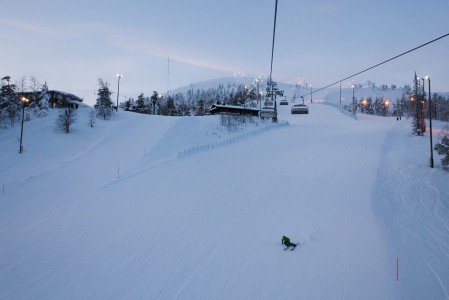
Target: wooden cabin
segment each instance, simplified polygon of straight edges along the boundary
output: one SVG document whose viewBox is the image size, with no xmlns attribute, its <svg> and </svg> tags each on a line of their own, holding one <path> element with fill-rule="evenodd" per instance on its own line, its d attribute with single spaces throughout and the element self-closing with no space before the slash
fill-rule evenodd
<svg viewBox="0 0 449 300">
<path fill-rule="evenodd" d="M 258 116 L 259 114 L 259 109 L 255 108 L 239 106 L 227 105 L 217 104 L 213 104 L 209 110 L 210 114 L 218 114 L 223 113 L 234 114 L 247 115 Z"/>
<path fill-rule="evenodd" d="M 52 108 L 66 108 L 64 107 L 78 108 L 83 101 L 83 99 L 73 94 L 65 92 L 54 90 L 48 90 L 47 93 L 49 101 L 49 107 Z M 20 93 L 20 97 L 25 97 L 32 101 L 37 101 L 40 91 L 35 92 L 24 92 Z"/>
</svg>

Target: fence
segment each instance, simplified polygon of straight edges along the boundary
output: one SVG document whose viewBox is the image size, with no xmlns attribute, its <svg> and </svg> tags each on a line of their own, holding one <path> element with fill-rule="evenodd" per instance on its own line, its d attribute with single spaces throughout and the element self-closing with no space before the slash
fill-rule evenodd
<svg viewBox="0 0 449 300">
<path fill-rule="evenodd" d="M 178 158 L 182 158 L 193 154 L 218 148 L 235 143 L 238 141 L 243 140 L 248 138 L 270 130 L 275 128 L 287 126 L 290 124 L 286 121 L 283 121 L 278 123 L 267 126 L 235 137 L 231 138 L 218 142 L 200 146 L 192 147 L 188 149 L 182 151 L 178 153 Z"/>
</svg>

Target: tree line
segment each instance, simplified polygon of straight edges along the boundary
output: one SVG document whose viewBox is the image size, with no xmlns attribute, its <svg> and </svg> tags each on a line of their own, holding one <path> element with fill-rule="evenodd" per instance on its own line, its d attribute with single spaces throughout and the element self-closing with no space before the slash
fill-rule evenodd
<svg viewBox="0 0 449 300">
<path fill-rule="evenodd" d="M 253 85 L 249 88 L 241 84 L 228 85 L 220 84 L 217 88 L 199 89 L 194 90 L 193 87 L 184 93 L 179 92 L 163 96 L 155 90 L 151 96 L 145 96 L 143 92 L 135 99 L 131 98 L 119 104 L 122 109 L 139 113 L 156 115 L 177 116 L 203 115 L 208 113 L 210 107 L 215 103 L 231 105 L 243 105 L 256 106 L 255 100 L 261 100 Z M 430 108 L 420 81 L 414 74 L 413 89 L 408 84 L 404 87 L 401 99 L 395 99 L 393 103 L 388 99 L 380 97 L 374 99 L 370 97 L 356 100 L 354 109 L 358 110 L 362 113 L 385 116 L 389 115 L 391 105 L 393 109 L 392 115 L 399 117 L 405 116 L 413 117 L 412 126 L 412 133 L 416 135 L 423 135 L 426 130 L 425 121 L 431 111 L 433 120 L 449 121 L 449 98 L 434 92 L 431 98 L 432 107 Z M 48 88 L 47 83 L 41 84 L 35 77 L 31 77 L 28 85 L 25 77 L 11 84 L 11 76 L 4 76 L 0 92 L 0 128 L 6 128 L 11 127 L 23 117 L 25 121 L 30 120 L 32 115 L 38 117 L 44 117 L 48 114 L 49 104 Z M 109 87 L 109 83 L 99 77 L 96 103 L 93 110 L 89 113 L 90 127 L 94 126 L 96 116 L 108 120 L 112 115 L 114 107 L 111 97 L 112 93 Z M 59 112 L 59 116 L 56 122 L 56 129 L 69 133 L 72 125 L 77 119 L 76 110 L 68 107 Z M 445 169 L 449 169 L 449 128 L 446 128 L 435 147 L 436 152 L 444 156 L 441 163 Z M 27 89 L 32 91 L 30 99 L 21 99 L 21 94 Z M 383 85 L 381 89 L 386 90 L 389 86 Z M 391 89 L 396 89 L 396 86 L 392 85 Z"/>
<path fill-rule="evenodd" d="M 417 79 L 414 82 L 414 86 L 413 90 L 408 84 L 403 89 L 404 91 L 400 99 L 392 99 L 381 97 L 375 97 L 374 99 L 371 97 L 356 99 L 356 109 L 362 113 L 381 116 L 398 116 L 415 117 L 419 111 L 423 118 L 429 118 L 430 106 L 429 108 L 427 94 L 422 92 L 422 87 Z M 449 121 L 449 97 L 437 93 L 433 93 L 431 98 L 432 108 L 432 120 Z"/>
<path fill-rule="evenodd" d="M 242 84 L 238 84 L 231 85 L 229 82 L 227 85 L 219 84 L 217 88 L 199 89 L 193 89 L 193 87 L 186 92 L 179 92 L 162 96 L 158 91 L 153 91 L 152 96 L 146 96 L 141 92 L 136 99 L 130 98 L 124 102 L 120 103 L 121 108 L 127 111 L 131 111 L 140 113 L 149 114 L 173 116 L 182 116 L 201 115 L 208 114 L 210 107 L 215 103 L 231 105 L 254 105 L 254 100 L 257 100 L 256 90 L 253 86 L 249 88 Z"/>
<path fill-rule="evenodd" d="M 15 123 L 21 121 L 22 116 L 21 111 L 23 110 L 23 115 L 25 120 L 30 120 L 32 115 L 40 118 L 47 116 L 49 107 L 48 87 L 46 83 L 42 84 L 39 83 L 36 78 L 31 77 L 31 81 L 28 87 L 32 92 L 30 99 L 21 98 L 21 93 L 25 92 L 27 85 L 26 78 L 24 77 L 20 80 L 12 84 L 10 76 L 5 76 L 1 78 L 2 82 L 6 82 L 6 84 L 2 84 L 0 92 L 0 128 L 6 128 L 13 127 Z M 27 108 L 26 113 L 24 109 L 25 105 Z"/>
</svg>

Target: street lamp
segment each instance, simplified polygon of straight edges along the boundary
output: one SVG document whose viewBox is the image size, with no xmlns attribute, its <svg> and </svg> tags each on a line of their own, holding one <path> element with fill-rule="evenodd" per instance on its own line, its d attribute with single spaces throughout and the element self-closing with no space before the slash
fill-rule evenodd
<svg viewBox="0 0 449 300">
<path fill-rule="evenodd" d="M 390 101 L 389 99 L 386 99 L 384 103 L 386 107 L 386 113 L 384 114 L 388 115 L 389 106 L 391 102 Z"/>
<path fill-rule="evenodd" d="M 366 107 L 366 106 L 368 103 L 367 99 L 363 99 L 361 103 L 362 103 L 362 113 L 363 113 Z"/>
<path fill-rule="evenodd" d="M 119 102 L 118 104 L 119 99 L 119 95 L 120 79 L 124 76 L 120 74 L 115 75 L 117 76 L 118 80 L 117 96 L 117 101 L 116 112 L 118 112 L 118 108 Z"/>
<path fill-rule="evenodd" d="M 22 141 L 23 139 L 23 135 L 24 117 L 24 111 L 26 103 L 30 102 L 29 101 L 27 98 L 23 97 L 21 98 L 22 106 L 22 116 L 21 129 L 20 144 L 19 149 L 19 153 L 22 153 L 23 151 Z"/>
<path fill-rule="evenodd" d="M 429 104 L 429 120 L 430 138 L 430 167 L 432 168 L 434 167 L 433 152 L 432 132 L 432 112 L 431 97 L 430 80 L 430 76 L 427 76 L 424 78 L 428 80 L 428 90 L 429 96 L 428 94 Z"/>
</svg>

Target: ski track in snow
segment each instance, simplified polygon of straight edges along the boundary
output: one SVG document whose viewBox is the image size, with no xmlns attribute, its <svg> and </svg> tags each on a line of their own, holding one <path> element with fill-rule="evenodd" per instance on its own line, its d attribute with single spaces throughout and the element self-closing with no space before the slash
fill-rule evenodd
<svg viewBox="0 0 449 300">
<path fill-rule="evenodd" d="M 449 284 L 446 279 L 448 275 L 445 264 L 449 259 L 449 234 L 447 200 L 449 196 L 448 191 L 441 188 L 447 175 L 440 169 L 431 169 L 426 165 L 427 159 L 430 155 L 428 147 L 428 137 L 415 137 L 410 135 L 410 122 L 400 122 L 392 129 L 394 134 L 389 134 L 385 144 L 382 166 L 383 171 L 378 181 L 378 188 L 375 198 L 379 198 L 378 205 L 382 206 L 381 210 L 382 218 L 391 218 L 394 222 L 383 220 L 384 224 L 388 224 L 387 237 L 392 245 L 391 256 L 398 255 L 400 262 L 400 279 L 399 286 L 401 296 L 405 299 L 421 299 L 428 298 L 449 299 Z M 420 145 L 419 151 L 411 143 Z"/>
<path fill-rule="evenodd" d="M 24 154 L 4 161 L 4 173 L 21 182 L 9 184 L 0 202 L 0 298 L 11 299 L 369 299 L 448 299 L 448 263 L 449 259 L 448 206 L 447 174 L 438 167 L 432 170 L 425 165 L 427 144 L 409 134 L 409 121 L 360 115 L 355 120 L 323 104 L 310 104 L 310 115 L 290 115 L 289 106 L 279 106 L 280 117 L 291 125 L 242 140 L 232 145 L 176 160 L 178 152 L 189 147 L 211 143 L 258 128 L 261 124 L 230 133 L 218 127 L 219 117 L 165 118 L 119 112 L 112 121 L 102 122 L 85 136 L 75 133 L 76 144 L 69 151 L 60 145 L 51 150 L 45 147 L 29 155 L 40 143 L 29 141 Z M 284 251 L 279 239 L 285 234 L 301 244 L 293 251 Z M 35 159 L 45 170 L 36 169 L 31 177 L 25 175 Z M 396 256 L 400 262 L 400 281 L 396 282 Z M 7 144 L 4 153 L 12 153 L 14 147 Z M 42 136 L 52 140 L 52 134 Z M 66 136 L 56 138 L 64 142 Z"/>
</svg>

